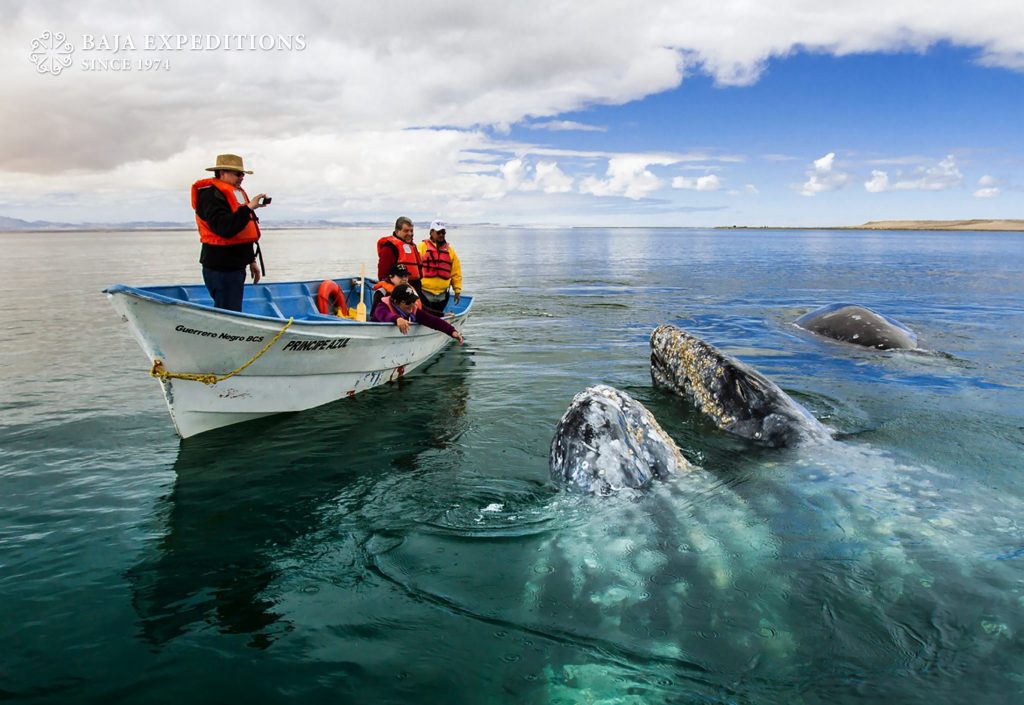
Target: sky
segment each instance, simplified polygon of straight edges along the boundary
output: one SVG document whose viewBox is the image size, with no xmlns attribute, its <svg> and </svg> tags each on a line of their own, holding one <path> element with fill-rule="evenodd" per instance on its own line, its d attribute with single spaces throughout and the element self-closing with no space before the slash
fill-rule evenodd
<svg viewBox="0 0 1024 705">
<path fill-rule="evenodd" d="M 1024 218 L 1024 15 L 1018 0 L 832 0 L 679 0 L 612 1 L 314 0 L 291 4 L 255 0 L 224 7 L 202 2 L 2 1 L 0 9 L 0 217 L 67 222 L 190 221 L 189 187 L 222 152 L 240 154 L 254 174 L 245 179 L 246 190 L 274 196 L 262 219 L 393 223 L 397 215 L 462 224 L 697 227 L 726 225 L 829 226 L 887 219 Z"/>
</svg>

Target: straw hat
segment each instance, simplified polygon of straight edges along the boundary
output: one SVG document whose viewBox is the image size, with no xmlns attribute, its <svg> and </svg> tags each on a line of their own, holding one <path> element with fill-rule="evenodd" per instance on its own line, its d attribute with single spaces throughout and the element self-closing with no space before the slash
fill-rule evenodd
<svg viewBox="0 0 1024 705">
<path fill-rule="evenodd" d="M 233 154 L 221 154 L 217 156 L 215 166 L 206 168 L 206 171 L 218 171 L 220 170 L 242 172 L 246 174 L 252 174 L 253 172 L 244 169 L 243 161 L 241 157 Z"/>
</svg>

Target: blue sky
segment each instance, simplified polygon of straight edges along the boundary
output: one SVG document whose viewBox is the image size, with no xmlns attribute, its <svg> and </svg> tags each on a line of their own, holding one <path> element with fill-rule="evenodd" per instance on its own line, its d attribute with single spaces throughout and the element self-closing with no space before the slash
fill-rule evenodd
<svg viewBox="0 0 1024 705">
<path fill-rule="evenodd" d="M 798 0 L 754 6 L 740 0 L 653 0 L 631 8 L 617 2 L 496 2 L 383 0 L 373 5 L 315 0 L 293 8 L 253 1 L 244 16 L 208 18 L 192 0 L 171 6 L 139 0 L 115 12 L 99 0 L 18 2 L 5 6 L 0 31 L 0 89 L 8 99 L 0 113 L 0 216 L 73 222 L 188 221 L 187 188 L 221 152 L 240 153 L 255 172 L 245 187 L 276 196 L 265 218 L 390 222 L 398 214 L 468 223 L 635 226 L 842 225 L 880 219 L 1020 218 L 1024 189 L 1024 16 L 1017 2 L 982 0 L 948 7 L 924 0 L 839 2 L 824 8 Z M 33 41 L 60 31 L 73 62 L 59 73 L 43 71 L 48 53 L 28 57 Z M 248 36 L 249 50 L 226 50 L 216 36 Z M 121 52 L 95 50 L 103 37 Z M 116 60 L 128 61 L 128 70 L 113 70 Z"/>
<path fill-rule="evenodd" d="M 689 77 L 677 88 L 620 106 L 597 106 L 557 117 L 601 130 L 558 131 L 538 137 L 538 131 L 515 125 L 508 137 L 568 150 L 607 150 L 619 152 L 704 151 L 713 155 L 743 157 L 702 172 L 718 174 L 722 188 L 712 192 L 658 190 L 649 199 L 692 207 L 722 206 L 720 224 L 727 224 L 729 213 L 756 214 L 737 219 L 744 224 L 838 224 L 892 218 L 1022 217 L 1024 201 L 1024 73 L 1003 68 L 978 66 L 977 51 L 941 44 L 922 52 L 876 53 L 838 57 L 805 51 L 770 61 L 756 84 L 744 86 L 721 86 L 709 75 Z M 906 188 L 896 192 L 869 193 L 863 185 L 877 169 L 913 182 L 915 170 L 934 167 L 950 156 L 963 178 L 943 189 Z M 814 196 L 800 195 L 813 161 L 834 152 L 836 168 L 852 175 L 851 182 Z M 1000 186 L 998 197 L 977 198 L 978 181 L 989 174 Z M 731 198 L 724 192 L 744 189 L 749 183 L 758 193 L 746 199 Z M 665 176 L 687 174 L 676 165 L 652 169 Z"/>
</svg>

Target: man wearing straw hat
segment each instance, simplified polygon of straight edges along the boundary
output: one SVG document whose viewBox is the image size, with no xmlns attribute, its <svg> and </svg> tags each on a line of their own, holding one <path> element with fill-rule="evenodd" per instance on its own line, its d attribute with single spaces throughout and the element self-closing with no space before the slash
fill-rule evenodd
<svg viewBox="0 0 1024 705">
<path fill-rule="evenodd" d="M 214 177 L 199 180 L 192 185 L 191 200 L 202 245 L 200 258 L 204 281 L 216 307 L 241 312 L 246 271 L 248 267 L 254 283 L 259 281 L 262 273 L 257 265 L 257 257 L 262 261 L 259 246 L 260 231 L 255 210 L 271 202 L 263 192 L 250 199 L 241 185 L 245 175 L 254 173 L 244 169 L 242 157 L 231 154 L 217 155 L 216 165 L 205 170 L 214 172 Z"/>
</svg>

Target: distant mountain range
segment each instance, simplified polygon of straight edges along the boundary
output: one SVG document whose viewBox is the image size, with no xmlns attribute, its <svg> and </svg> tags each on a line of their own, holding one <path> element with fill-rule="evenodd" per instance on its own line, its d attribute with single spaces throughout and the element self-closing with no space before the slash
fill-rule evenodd
<svg viewBox="0 0 1024 705">
<path fill-rule="evenodd" d="M 119 223 L 70 223 L 46 221 L 29 221 L 10 217 L 0 216 L 0 231 L 105 231 L 113 229 L 118 230 L 154 230 L 195 228 L 194 224 L 175 222 L 142 221 Z"/>
<path fill-rule="evenodd" d="M 46 221 L 29 221 L 10 217 L 0 216 L 0 232 L 92 231 L 131 230 L 191 230 L 195 228 L 194 222 L 153 221 L 136 221 L 113 223 L 73 223 Z M 382 227 L 381 222 L 342 222 L 323 220 L 276 220 L 271 223 L 261 224 L 265 229 L 312 229 L 338 227 Z"/>
</svg>

